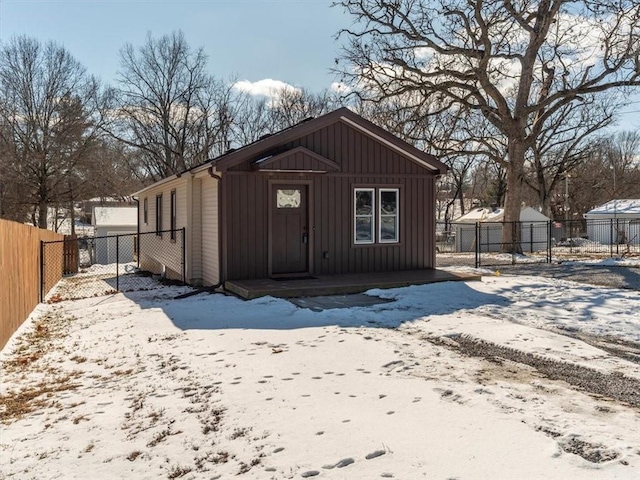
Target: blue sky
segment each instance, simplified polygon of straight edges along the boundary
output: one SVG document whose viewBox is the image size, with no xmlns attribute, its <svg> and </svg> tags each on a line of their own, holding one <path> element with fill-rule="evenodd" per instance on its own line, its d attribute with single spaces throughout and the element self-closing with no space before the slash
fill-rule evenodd
<svg viewBox="0 0 640 480">
<path fill-rule="evenodd" d="M 237 76 L 239 80 L 255 81 L 270 78 L 316 90 L 329 87 L 334 80 L 334 75 L 328 72 L 340 47 L 333 37 L 339 29 L 349 25 L 351 19 L 338 8 L 330 8 L 331 0 L 77 0 L 0 0 L 0 36 L 3 42 L 17 34 L 26 34 L 42 40 L 54 40 L 63 44 L 90 72 L 108 82 L 113 80 L 119 64 L 118 53 L 124 43 L 143 44 L 148 31 L 157 36 L 181 29 L 192 47 L 203 46 L 209 57 L 209 71 L 219 78 Z"/>
<path fill-rule="evenodd" d="M 203 46 L 209 57 L 209 70 L 218 78 L 235 78 L 252 82 L 271 79 L 314 90 L 328 88 L 337 79 L 329 71 L 341 47 L 334 37 L 339 30 L 350 26 L 351 18 L 338 8 L 330 8 L 331 0 L 0 0 L 0 40 L 5 41 L 15 35 L 24 34 L 43 40 L 54 40 L 62 44 L 95 75 L 107 82 L 113 81 L 119 64 L 119 50 L 126 42 L 137 46 L 143 43 L 148 32 L 158 36 L 181 29 L 192 47 Z M 640 95 L 635 95 L 624 109 L 618 128 L 627 129 L 640 128 Z"/>
</svg>

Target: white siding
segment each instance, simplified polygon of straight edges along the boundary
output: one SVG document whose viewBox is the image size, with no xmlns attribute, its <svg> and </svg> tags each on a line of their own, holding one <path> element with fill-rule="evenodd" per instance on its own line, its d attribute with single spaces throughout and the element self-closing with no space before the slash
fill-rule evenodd
<svg viewBox="0 0 640 480">
<path fill-rule="evenodd" d="M 201 217 L 202 241 L 202 276 L 204 285 L 213 285 L 218 283 L 220 277 L 219 266 L 219 247 L 218 236 L 219 232 L 218 205 L 218 180 L 210 177 L 206 177 L 202 179 L 201 190 L 201 197 L 202 213 Z"/>
<path fill-rule="evenodd" d="M 162 193 L 162 230 L 169 230 L 171 225 L 170 212 L 171 191 L 176 189 L 176 229 L 187 227 L 187 178 L 180 178 L 151 189 L 140 196 L 140 233 L 155 231 L 156 219 L 156 196 Z M 160 275 L 163 271 L 163 266 L 167 277 L 177 279 L 182 277 L 182 253 L 181 232 L 177 232 L 177 241 L 172 241 L 168 232 L 160 236 L 149 233 L 145 235 L 140 235 L 139 244 L 140 266 L 143 270 L 147 270 Z M 144 203 L 144 198 L 148 199 L 148 221 L 145 225 L 143 219 Z"/>
<path fill-rule="evenodd" d="M 190 283 L 197 285 L 202 284 L 202 233 L 201 210 L 201 191 L 202 179 L 196 178 L 192 181 L 191 202 L 191 210 L 190 214 L 191 218 L 191 227 L 187 231 L 187 237 L 189 240 L 187 244 L 187 249 L 190 254 L 188 264 Z"/>
</svg>

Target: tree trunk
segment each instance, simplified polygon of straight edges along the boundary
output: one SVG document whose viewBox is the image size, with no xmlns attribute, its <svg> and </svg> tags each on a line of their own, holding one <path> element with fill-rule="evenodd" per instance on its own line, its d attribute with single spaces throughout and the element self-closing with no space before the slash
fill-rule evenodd
<svg viewBox="0 0 640 480">
<path fill-rule="evenodd" d="M 509 145 L 509 160 L 507 168 L 507 188 L 504 213 L 504 226 L 502 236 L 502 249 L 504 252 L 517 253 L 522 253 L 519 235 L 520 230 L 519 225 L 514 228 L 515 222 L 520 222 L 520 215 L 522 199 L 522 191 L 524 187 L 524 165 L 526 148 L 521 142 L 515 141 L 511 141 Z"/>
<path fill-rule="evenodd" d="M 40 228 L 47 229 L 48 225 L 47 218 L 48 220 L 48 203 L 44 200 L 40 200 L 38 206 L 38 227 Z"/>
</svg>

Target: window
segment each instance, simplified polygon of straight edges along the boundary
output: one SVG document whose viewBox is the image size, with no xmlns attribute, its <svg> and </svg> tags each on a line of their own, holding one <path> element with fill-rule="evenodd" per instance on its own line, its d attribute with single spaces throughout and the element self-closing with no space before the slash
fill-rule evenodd
<svg viewBox="0 0 640 480">
<path fill-rule="evenodd" d="M 399 188 L 354 188 L 354 244 L 399 243 Z"/>
<path fill-rule="evenodd" d="M 287 208 L 299 208 L 301 203 L 301 191 L 298 189 L 278 189 L 276 197 L 276 206 L 278 209 Z"/>
<path fill-rule="evenodd" d="M 143 205 L 143 222 L 144 224 L 148 224 L 148 199 L 146 198 L 144 198 Z"/>
<path fill-rule="evenodd" d="M 374 207 L 374 189 L 356 188 L 354 192 L 355 219 L 354 226 L 354 240 L 356 244 L 369 244 L 375 242 L 374 235 L 375 228 Z"/>
<path fill-rule="evenodd" d="M 162 207 L 162 194 L 160 194 L 156 196 L 156 234 L 161 236 L 162 228 L 162 214 L 163 216 Z"/>
<path fill-rule="evenodd" d="M 398 209 L 399 189 L 391 189 L 381 188 L 379 191 L 379 243 L 394 243 L 398 242 Z"/>
<path fill-rule="evenodd" d="M 171 229 L 170 236 L 171 240 L 176 240 L 176 210 L 177 212 L 176 203 L 176 190 L 172 190 L 170 196 L 170 231 Z"/>
</svg>

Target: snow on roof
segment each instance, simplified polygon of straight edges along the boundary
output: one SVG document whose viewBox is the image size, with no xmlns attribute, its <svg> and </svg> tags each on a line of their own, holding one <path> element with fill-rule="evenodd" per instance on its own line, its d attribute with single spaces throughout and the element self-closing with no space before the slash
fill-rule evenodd
<svg viewBox="0 0 640 480">
<path fill-rule="evenodd" d="M 468 213 L 453 221 L 456 223 L 465 223 L 488 222 L 502 222 L 504 219 L 504 209 L 500 208 L 494 209 L 486 207 L 481 207 L 479 208 L 475 208 Z M 520 214 L 520 221 L 547 221 L 550 219 L 531 207 L 522 207 Z"/>
<path fill-rule="evenodd" d="M 137 226 L 137 207 L 93 207 L 92 223 L 96 226 Z"/>
<path fill-rule="evenodd" d="M 584 215 L 591 215 L 593 214 L 600 215 L 631 214 L 640 215 L 640 199 L 615 199 L 617 200 L 612 200 L 589 211 Z"/>
<path fill-rule="evenodd" d="M 485 207 L 475 208 L 466 214 L 453 221 L 456 223 L 469 223 L 484 222 L 501 221 L 503 216 L 504 210 L 500 208 L 495 209 Z"/>
</svg>

